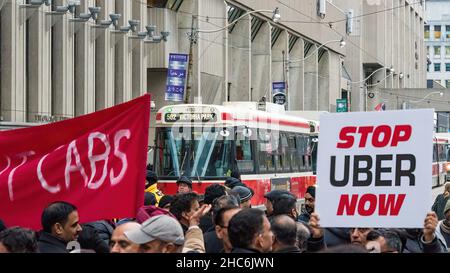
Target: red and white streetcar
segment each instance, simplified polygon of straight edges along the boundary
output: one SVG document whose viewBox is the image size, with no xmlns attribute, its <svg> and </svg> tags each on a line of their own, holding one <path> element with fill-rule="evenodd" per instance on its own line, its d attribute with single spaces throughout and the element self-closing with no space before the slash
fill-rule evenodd
<svg viewBox="0 0 450 273">
<path fill-rule="evenodd" d="M 262 105 L 257 103 L 247 102 L 226 103 L 222 106 L 216 105 L 198 105 L 190 104 L 167 106 L 160 109 L 156 116 L 156 123 L 154 159 L 154 165 L 159 178 L 159 188 L 166 194 L 176 194 L 176 180 L 182 175 L 190 177 L 193 182 L 193 190 L 203 195 L 205 188 L 214 183 L 224 183 L 225 179 L 234 171 L 238 171 L 241 175 L 241 180 L 256 192 L 252 200 L 252 205 L 257 206 L 265 203 L 264 194 L 272 189 L 287 189 L 301 199 L 307 187 L 316 183 L 316 177 L 313 173 L 313 150 L 317 143 L 313 142 L 314 133 L 318 128 L 314 122 L 297 116 L 285 114 L 283 107 L 268 103 Z M 266 111 L 257 110 L 263 105 Z"/>
</svg>

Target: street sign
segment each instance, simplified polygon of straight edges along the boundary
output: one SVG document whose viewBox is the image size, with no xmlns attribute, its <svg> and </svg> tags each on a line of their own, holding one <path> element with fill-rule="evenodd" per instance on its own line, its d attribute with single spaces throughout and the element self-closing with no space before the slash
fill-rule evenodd
<svg viewBox="0 0 450 273">
<path fill-rule="evenodd" d="M 348 112 L 348 108 L 347 99 L 336 99 L 336 112 Z"/>
<path fill-rule="evenodd" d="M 286 95 L 283 93 L 277 93 L 273 95 L 273 103 L 281 105 L 284 105 L 286 102 Z"/>
<path fill-rule="evenodd" d="M 183 101 L 187 70 L 188 54 L 179 54 L 169 53 L 169 67 L 167 75 L 167 79 L 165 97 L 165 101 Z"/>
<path fill-rule="evenodd" d="M 286 101 L 286 93 L 285 95 L 286 86 L 285 82 L 273 82 L 272 84 L 273 102 L 273 103 L 283 105 L 285 105 Z"/>
<path fill-rule="evenodd" d="M 320 118 L 320 133 L 318 149 L 317 185 L 316 198 L 316 211 L 320 215 L 322 227 L 349 227 L 422 228 L 431 200 L 432 171 L 430 167 L 432 163 L 432 145 L 433 109 L 421 109 L 419 110 L 322 114 Z"/>
</svg>

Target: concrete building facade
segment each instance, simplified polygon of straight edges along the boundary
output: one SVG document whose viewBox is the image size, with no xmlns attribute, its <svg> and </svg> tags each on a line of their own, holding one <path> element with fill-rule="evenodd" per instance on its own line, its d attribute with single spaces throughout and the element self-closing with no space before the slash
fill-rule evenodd
<svg viewBox="0 0 450 273">
<path fill-rule="evenodd" d="M 450 2 L 446 1 L 431 0 L 427 1 L 426 22 L 424 29 L 424 37 L 426 45 L 427 55 L 429 61 L 427 69 L 427 88 L 433 88 L 433 81 L 439 82 L 443 86 L 450 89 Z"/>
<path fill-rule="evenodd" d="M 349 75 L 351 88 L 351 111 L 373 111 L 377 101 L 375 97 L 380 88 L 424 88 L 426 84 L 426 55 L 422 29 L 424 25 L 425 7 L 425 1 L 399 0 L 334 0 L 333 3 L 345 11 L 351 9 L 354 15 L 352 32 L 348 38 L 347 54 L 344 63 L 345 68 Z"/>
<path fill-rule="evenodd" d="M 263 96 L 271 97 L 272 82 L 283 81 L 287 82 L 289 110 L 322 110 L 333 111 L 335 99 L 340 97 L 341 62 L 346 50 L 339 47 L 339 40 L 345 37 L 345 28 L 339 27 L 340 35 L 319 21 L 324 21 L 317 15 L 316 0 L 289 1 L 282 5 L 274 1 L 236 1 L 202 0 L 166 1 L 81 0 L 74 13 L 57 13 L 55 7 L 66 5 L 66 0 L 56 0 L 50 5 L 31 5 L 29 0 L 6 0 L 1 2 L 1 118 L 5 121 L 30 122 L 54 121 L 92 112 L 129 100 L 147 92 L 152 93 L 157 109 L 172 102 L 164 102 L 164 96 L 169 53 L 189 53 L 189 40 L 186 35 L 190 30 L 193 19 L 196 30 L 209 30 L 222 27 L 249 11 L 279 9 L 285 23 L 274 23 L 269 12 L 257 12 L 243 17 L 226 31 L 198 34 L 198 39 L 193 49 L 193 68 L 192 93 L 188 101 L 193 102 L 199 95 L 203 103 L 220 104 L 224 101 L 244 100 L 260 100 Z M 167 42 L 158 44 L 145 42 L 136 35 L 150 24 L 157 25 L 157 31 L 166 30 L 171 32 Z M 84 21 L 79 19 L 80 14 L 89 13 L 89 7 L 101 7 L 98 17 Z M 344 16 L 327 3 L 327 20 L 342 20 Z M 117 26 L 101 27 L 101 21 L 108 20 L 111 13 L 121 15 Z M 137 31 L 121 32 L 119 27 L 127 26 L 129 20 L 139 20 Z M 335 40 L 324 46 L 320 45 Z"/>
<path fill-rule="evenodd" d="M 345 97 L 349 99 L 352 111 L 371 110 L 366 99 L 373 87 L 425 87 L 425 48 L 423 44 L 423 4 L 414 4 L 409 0 L 304 0 L 300 1 L 292 0 L 146 0 L 136 1 L 114 0 L 80 0 L 80 5 L 73 8 L 73 12 L 57 13 L 57 6 L 68 5 L 68 0 L 54 0 L 51 5 L 32 6 L 29 0 L 0 0 L 0 40 L 1 48 L 0 63 L 1 109 L 0 120 L 22 122 L 46 122 L 69 118 L 103 109 L 150 92 L 157 109 L 174 102 L 164 100 L 169 53 L 189 53 L 190 42 L 187 36 L 193 26 L 198 32 L 197 41 L 193 46 L 192 91 L 186 101 L 208 104 L 221 104 L 225 101 L 258 101 L 263 97 L 272 98 L 272 82 L 286 82 L 287 110 L 336 111 L 336 100 Z M 157 32 L 170 31 L 167 42 L 153 43 L 141 35 L 147 25 L 155 25 Z M 392 75 L 384 68 L 364 83 L 374 84 L 366 90 L 362 80 L 378 68 L 392 66 L 396 70 Z M 99 14 L 86 20 L 80 18 L 90 13 L 90 7 L 101 7 Z M 350 34 L 347 27 L 348 10 L 353 10 L 353 29 Z M 276 24 L 272 19 L 271 11 L 278 7 L 282 20 Z M 109 14 L 121 14 L 117 24 L 104 25 L 110 18 Z M 127 30 L 130 20 L 138 20 L 140 24 Z M 346 40 L 346 47 L 340 48 L 341 39 Z M 221 30 L 207 33 L 200 30 Z M 236 23 L 224 28 L 237 19 Z M 383 11 L 398 6 L 402 7 Z"/>
</svg>

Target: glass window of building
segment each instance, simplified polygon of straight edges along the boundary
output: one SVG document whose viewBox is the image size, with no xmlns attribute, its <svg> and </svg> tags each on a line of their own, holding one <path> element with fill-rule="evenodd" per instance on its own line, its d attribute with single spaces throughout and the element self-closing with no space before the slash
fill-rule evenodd
<svg viewBox="0 0 450 273">
<path fill-rule="evenodd" d="M 441 70 L 441 63 L 435 63 L 434 66 L 434 71 L 436 72 L 440 72 Z"/>
<path fill-rule="evenodd" d="M 446 39 L 450 39 L 450 25 L 446 25 L 446 33 L 445 36 L 446 34 Z"/>
<path fill-rule="evenodd" d="M 427 88 L 431 89 L 432 87 L 433 89 L 433 80 L 427 80 Z"/>
<path fill-rule="evenodd" d="M 450 88 L 450 80 L 446 80 L 445 83 L 446 84 L 446 88 Z"/>
<path fill-rule="evenodd" d="M 430 37 L 430 27 L 429 25 L 425 25 L 424 28 L 424 36 L 427 41 Z"/>
<path fill-rule="evenodd" d="M 446 72 L 449 72 L 450 70 L 450 63 L 446 63 L 445 66 Z"/>
<path fill-rule="evenodd" d="M 440 58 L 441 56 L 441 46 L 434 46 L 434 55 L 436 58 Z"/>
<path fill-rule="evenodd" d="M 441 26 L 439 25 L 435 25 L 434 28 L 434 36 L 435 40 L 440 40 L 441 36 Z"/>
<path fill-rule="evenodd" d="M 446 58 L 450 58 L 450 46 L 445 46 L 445 56 Z"/>
</svg>

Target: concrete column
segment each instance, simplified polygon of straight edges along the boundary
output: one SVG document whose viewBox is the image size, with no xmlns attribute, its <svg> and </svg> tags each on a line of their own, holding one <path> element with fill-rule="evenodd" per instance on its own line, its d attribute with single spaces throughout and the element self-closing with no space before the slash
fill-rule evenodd
<svg viewBox="0 0 450 273">
<path fill-rule="evenodd" d="M 289 94 L 290 100 L 289 110 L 304 110 L 304 67 L 303 62 L 293 62 L 289 64 Z M 293 61 L 298 60 L 304 58 L 304 43 L 303 39 L 299 38 L 289 53 L 289 61 Z"/>
<path fill-rule="evenodd" d="M 327 99 L 329 102 L 329 110 L 325 111 L 336 112 L 336 99 L 341 98 L 342 74 L 342 68 L 340 56 L 329 51 L 326 53 L 328 56 L 328 61 L 329 65 L 328 66 L 329 70 L 328 74 L 329 84 L 329 96 Z"/>
<path fill-rule="evenodd" d="M 288 53 L 288 35 L 287 31 L 282 31 L 272 49 L 272 82 L 281 82 L 286 81 L 285 66 L 286 68 L 286 61 Z M 286 94 L 288 99 L 289 94 Z M 288 105 L 287 101 L 285 105 Z M 273 94 L 272 89 L 271 94 Z M 284 58 L 284 63 L 283 61 Z"/>
<path fill-rule="evenodd" d="M 110 31 L 93 25 L 91 27 L 96 40 L 95 51 L 96 51 L 95 58 L 96 65 L 95 66 L 95 74 L 96 78 L 95 85 L 96 92 L 95 99 L 95 105 L 96 111 L 104 109 L 114 105 L 114 60 L 115 50 L 114 45 L 111 41 L 111 36 Z M 101 11 L 98 16 L 98 20 L 109 20 L 109 14 L 114 12 L 115 6 L 114 1 L 108 0 L 97 0 L 96 2 L 97 6 L 101 7 Z"/>
<path fill-rule="evenodd" d="M 118 104 L 132 99 L 132 95 L 131 93 L 132 89 L 131 77 L 132 79 L 132 55 L 129 50 L 130 45 L 126 34 L 119 32 L 113 32 L 111 34 L 111 43 L 115 45 L 114 70 L 115 74 L 114 79 L 114 103 Z M 115 13 L 121 14 L 121 18 L 119 20 L 119 26 L 127 26 L 128 22 L 131 18 L 131 1 L 116 0 L 116 4 Z"/>
<path fill-rule="evenodd" d="M 331 101 L 330 100 L 330 74 L 331 76 L 330 69 L 330 56 L 329 58 L 330 53 L 326 50 L 322 49 L 318 51 L 318 55 L 322 55 L 320 60 L 318 62 L 318 97 L 317 95 L 318 103 L 318 111 L 331 111 L 330 106 Z"/>
<path fill-rule="evenodd" d="M 74 47 L 73 24 L 68 21 L 71 15 L 47 15 L 47 19 L 50 21 L 52 30 L 52 54 L 51 58 L 52 72 L 52 94 L 51 98 L 52 108 L 52 116 L 61 117 L 73 117 L 75 113 L 74 112 Z M 66 1 L 60 0 L 53 2 L 57 5 L 64 5 Z"/>
<path fill-rule="evenodd" d="M 28 28 L 27 33 L 27 53 L 28 58 L 27 79 L 27 121 L 34 122 L 38 119 L 37 115 L 50 116 L 52 111 L 51 106 L 51 29 L 49 26 L 49 18 L 46 18 L 45 11 L 50 11 L 50 7 L 43 5 L 38 8 L 22 8 L 23 15 L 27 17 L 26 22 Z M 29 17 L 24 13 L 32 13 Z"/>
<path fill-rule="evenodd" d="M 400 83 L 400 88 L 404 88 L 406 87 L 406 83 L 408 80 L 407 75 L 405 57 L 406 59 L 404 47 L 399 51 L 400 65 L 401 69 L 403 73 L 403 78 Z M 404 45 L 406 41 L 405 32 L 406 34 L 406 23 L 405 12 L 405 8 L 401 8 L 399 9 L 400 15 L 400 24 L 401 22 L 400 29 L 400 45 Z M 402 1 L 402 5 L 406 4 L 404 3 L 406 2 Z"/>
<path fill-rule="evenodd" d="M 91 27 L 92 21 L 84 23 L 82 22 L 70 22 L 73 24 L 75 47 L 75 81 L 74 86 L 75 92 L 75 113 L 77 116 L 93 112 L 95 111 L 95 80 L 96 82 L 95 73 L 95 41 L 92 28 Z M 87 7 L 95 6 L 95 0 L 87 0 L 81 2 L 80 13 L 84 13 L 89 12 Z"/>
<path fill-rule="evenodd" d="M 317 47 L 316 45 L 312 45 L 308 52 L 304 52 L 307 58 L 304 62 L 304 66 L 305 92 L 304 98 L 305 102 L 304 106 L 304 110 L 317 111 L 318 109 L 318 90 L 319 86 L 318 75 L 318 58 Z"/>
<path fill-rule="evenodd" d="M 0 73 L 1 81 L 0 91 L 1 95 L 0 102 L 1 109 L 0 118 L 6 121 L 15 121 L 22 122 L 26 121 L 26 83 L 25 79 L 26 65 L 25 39 L 26 25 L 21 18 L 23 18 L 19 6 L 15 2 L 7 1 L 0 10 L 1 14 L 1 20 L 0 24 L 1 32 L 0 42 L 1 46 L 1 69 Z"/>
<path fill-rule="evenodd" d="M 147 93 L 146 87 L 147 85 L 147 68 L 146 70 L 147 58 L 145 51 L 144 42 L 139 40 L 128 39 L 132 47 L 128 49 L 132 51 L 132 97 L 135 98 Z M 143 4 L 139 1 L 132 1 L 132 19 L 136 20 L 140 20 L 140 25 L 137 31 L 144 31 L 147 20 L 147 6 Z"/>
<path fill-rule="evenodd" d="M 269 23 L 265 22 L 261 27 L 252 44 L 252 86 L 252 96 L 251 101 L 258 101 L 264 96 L 266 95 L 267 101 L 271 101 L 271 76 L 270 71 L 273 70 L 271 58 L 271 27 Z M 280 59 L 277 61 L 281 61 L 281 57 Z"/>
<path fill-rule="evenodd" d="M 251 100 L 250 96 L 251 80 L 251 16 L 248 15 L 235 24 L 235 26 L 232 32 L 229 36 L 229 43 L 231 48 L 229 52 L 230 61 L 229 62 L 229 79 L 231 83 L 230 90 L 230 101 L 247 101 Z"/>
</svg>

